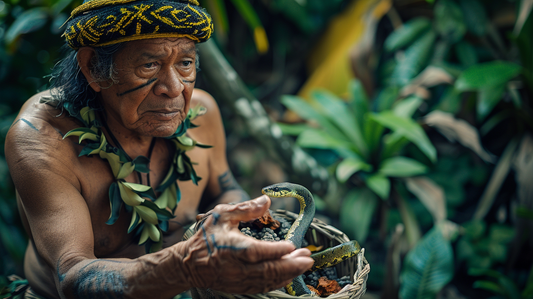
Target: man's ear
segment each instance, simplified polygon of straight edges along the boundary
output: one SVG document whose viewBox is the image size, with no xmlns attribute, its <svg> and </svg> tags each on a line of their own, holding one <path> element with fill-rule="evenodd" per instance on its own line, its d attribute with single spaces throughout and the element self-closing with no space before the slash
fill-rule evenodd
<svg viewBox="0 0 533 299">
<path fill-rule="evenodd" d="M 93 76 L 91 71 L 92 67 L 92 60 L 96 53 L 94 49 L 90 47 L 83 47 L 78 50 L 76 58 L 82 72 L 90 86 L 95 92 L 100 92 L 101 88 L 97 81 Z"/>
</svg>

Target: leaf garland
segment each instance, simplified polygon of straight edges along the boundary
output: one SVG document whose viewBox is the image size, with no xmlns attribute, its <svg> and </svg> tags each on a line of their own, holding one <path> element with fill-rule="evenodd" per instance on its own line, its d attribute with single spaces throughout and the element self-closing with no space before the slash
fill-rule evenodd
<svg viewBox="0 0 533 299">
<path fill-rule="evenodd" d="M 127 212 L 131 213 L 131 221 L 127 232 L 139 237 L 139 246 L 144 244 L 147 252 L 154 252 L 162 249 L 162 234 L 168 230 L 168 221 L 173 218 L 173 214 L 181 198 L 181 193 L 176 180 L 186 181 L 191 180 L 196 185 L 200 179 L 193 168 L 193 163 L 185 153 L 197 146 L 203 148 L 210 148 L 211 146 L 200 144 L 194 140 L 184 135 L 188 128 L 197 127 L 190 121 L 206 110 L 201 105 L 189 110 L 186 118 L 172 136 L 167 137 L 176 148 L 169 171 L 156 191 L 161 193 L 158 198 L 151 187 L 140 184 L 126 182 L 125 178 L 135 171 L 143 173 L 149 173 L 149 166 L 150 160 L 144 156 L 139 156 L 132 160 L 123 150 L 110 145 L 107 141 L 95 114 L 95 110 L 89 107 L 85 107 L 75 114 L 69 110 L 70 114 L 82 122 L 86 126 L 71 130 L 64 135 L 63 139 L 77 135 L 79 144 L 85 141 L 84 146 L 78 157 L 85 156 L 98 155 L 109 163 L 115 180 L 110 186 L 108 192 L 110 203 L 111 212 L 106 224 L 113 225 L 117 220 L 124 204 Z"/>
</svg>

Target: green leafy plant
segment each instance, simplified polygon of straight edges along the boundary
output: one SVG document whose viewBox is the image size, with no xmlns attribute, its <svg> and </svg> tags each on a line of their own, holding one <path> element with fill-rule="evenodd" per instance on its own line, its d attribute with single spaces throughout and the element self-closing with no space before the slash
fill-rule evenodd
<svg viewBox="0 0 533 299">
<path fill-rule="evenodd" d="M 424 174 L 429 170 L 424 162 L 430 163 L 436 161 L 436 151 L 423 129 L 412 117 L 422 102 L 421 98 L 414 96 L 405 98 L 387 107 L 383 105 L 381 111 L 372 111 L 370 104 L 359 81 L 354 81 L 351 87 L 351 97 L 347 102 L 325 91 L 315 91 L 309 101 L 293 96 L 284 96 L 281 101 L 302 118 L 308 121 L 307 125 L 281 125 L 282 131 L 288 134 L 297 135 L 297 144 L 302 147 L 334 151 L 338 155 L 340 162 L 335 165 L 335 175 L 340 183 L 351 183 L 356 187 L 347 195 L 340 213 L 340 220 L 345 231 L 362 242 L 367 236 L 371 218 L 381 200 L 389 200 L 392 192 L 397 193 L 392 186 L 396 183 L 418 186 L 422 183 L 427 183 L 430 179 L 418 180 L 407 179 Z M 421 162 L 403 154 L 402 150 L 409 144 L 414 144 L 425 157 L 425 161 Z M 401 196 L 396 196 L 400 206 L 406 207 L 402 211 L 402 217 L 407 221 L 409 210 Z M 418 196 L 422 193 L 413 192 Z M 413 244 L 417 241 L 413 239 Z"/>
</svg>

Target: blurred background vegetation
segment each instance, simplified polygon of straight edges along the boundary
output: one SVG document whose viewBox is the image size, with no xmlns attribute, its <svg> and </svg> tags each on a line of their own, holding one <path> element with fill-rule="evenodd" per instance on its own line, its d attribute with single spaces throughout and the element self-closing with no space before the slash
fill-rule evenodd
<svg viewBox="0 0 533 299">
<path fill-rule="evenodd" d="M 305 185 L 316 194 L 318 216 L 360 242 L 372 267 L 367 285 L 367 298 L 533 298 L 533 120 L 532 107 L 533 85 L 533 1 L 527 0 L 226 0 L 203 0 L 203 4 L 215 19 L 215 39 L 201 46 L 201 70 L 197 86 L 211 92 L 219 102 L 225 123 L 230 165 L 239 183 L 253 196 L 259 195 L 261 187 L 271 183 L 288 180 Z M 61 56 L 62 40 L 60 27 L 80 0 L 0 0 L 0 275 L 21 274 L 26 240 L 16 208 L 15 193 L 4 158 L 4 139 L 21 106 L 29 97 L 47 86 L 47 74 Z M 273 208 L 294 209 L 294 202 L 276 201 Z"/>
</svg>

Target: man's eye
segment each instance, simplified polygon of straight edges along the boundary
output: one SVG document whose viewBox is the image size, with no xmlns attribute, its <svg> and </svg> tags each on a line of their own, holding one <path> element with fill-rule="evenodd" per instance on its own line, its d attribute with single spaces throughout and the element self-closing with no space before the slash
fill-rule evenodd
<svg viewBox="0 0 533 299">
<path fill-rule="evenodd" d="M 191 61 L 184 61 L 182 62 L 183 66 L 187 67 L 191 65 L 193 62 Z"/>
<path fill-rule="evenodd" d="M 144 67 L 147 68 L 153 68 L 157 66 L 157 63 L 155 62 L 152 62 L 144 64 Z"/>
</svg>

